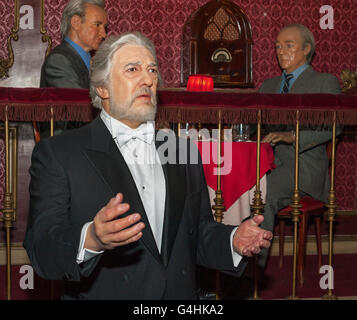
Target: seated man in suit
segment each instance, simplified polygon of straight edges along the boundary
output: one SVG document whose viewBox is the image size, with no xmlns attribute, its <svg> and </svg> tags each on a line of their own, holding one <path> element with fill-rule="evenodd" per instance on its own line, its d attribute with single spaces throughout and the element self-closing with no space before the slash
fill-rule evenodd
<svg viewBox="0 0 357 320">
<path fill-rule="evenodd" d="M 91 54 L 90 52 L 97 49 L 102 41 L 106 36 L 107 16 L 104 10 L 104 0 L 71 0 L 64 9 L 61 21 L 61 28 L 62 42 L 56 47 L 52 51 L 46 58 L 43 64 L 41 71 L 40 87 L 81 88 L 89 89 L 89 77 Z M 72 128 L 82 126 L 80 122 L 63 122 L 56 122 L 56 133 Z M 41 138 L 49 135 L 49 123 L 40 123 Z"/>
<path fill-rule="evenodd" d="M 308 28 L 299 24 L 293 24 L 285 27 L 278 34 L 275 47 L 280 67 L 283 71 L 281 76 L 265 80 L 258 91 L 262 93 L 298 93 L 302 94 L 309 93 L 327 93 L 336 94 L 340 93 L 340 87 L 338 79 L 330 74 L 317 72 L 310 65 L 315 49 L 315 41 L 313 35 Z M 261 226 L 273 232 L 275 216 L 279 210 L 291 204 L 294 189 L 295 159 L 295 125 L 266 125 L 265 129 L 268 133 L 261 141 L 271 143 L 274 147 L 274 152 L 276 168 L 267 177 L 267 192 L 264 213 L 265 219 Z M 327 201 L 329 186 L 329 178 L 328 171 L 329 163 L 325 144 L 332 139 L 332 131 L 330 127 L 301 126 L 300 131 L 299 160 L 299 188 L 302 195 L 308 195 L 323 202 Z M 259 260 L 260 267 L 264 268 L 267 260 L 268 250 L 262 250 Z M 340 127 L 337 133 L 341 133 Z"/>
<path fill-rule="evenodd" d="M 90 124 L 41 141 L 35 147 L 32 158 L 30 192 L 31 209 L 24 244 L 36 272 L 43 278 L 70 280 L 66 282 L 65 298 L 74 299 L 196 299 L 195 267 L 196 263 L 239 275 L 243 272 L 246 263 L 243 257 L 260 253 L 261 248 L 269 247 L 272 234 L 257 226 L 264 220 L 263 215 L 247 220 L 237 227 L 216 223 L 213 219 L 206 183 L 200 158 L 194 163 L 190 163 L 193 147 L 187 142 L 166 131 L 159 131 L 155 139 L 154 120 L 156 112 L 156 93 L 159 77 L 155 48 L 150 40 L 138 33 L 131 33 L 118 36 L 108 37 L 101 45 L 92 61 L 90 91 L 93 105 L 102 110 L 99 116 Z M 165 162 L 164 149 L 175 156 Z"/>
</svg>

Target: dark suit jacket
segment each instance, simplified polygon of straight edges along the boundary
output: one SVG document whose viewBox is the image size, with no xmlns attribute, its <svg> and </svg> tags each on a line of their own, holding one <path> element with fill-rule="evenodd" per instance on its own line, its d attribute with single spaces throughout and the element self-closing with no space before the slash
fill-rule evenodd
<svg viewBox="0 0 357 320">
<path fill-rule="evenodd" d="M 75 129 L 49 139 L 43 140 L 36 145 L 32 158 L 30 192 L 30 213 L 24 245 L 36 272 L 43 278 L 69 280 L 66 284 L 66 298 L 113 299 L 196 299 L 195 276 L 195 263 L 240 275 L 244 268 L 245 261 L 241 262 L 237 269 L 233 267 L 230 245 L 230 235 L 233 227 L 214 222 L 212 215 L 202 164 L 163 164 L 167 190 L 161 255 L 159 253 L 144 208 L 132 177 L 122 156 L 111 136 L 101 119 L 97 117 L 93 122 L 79 129 Z M 142 237 L 138 242 L 108 251 L 80 265 L 76 264 L 76 259 L 82 226 L 93 219 L 97 212 L 118 192 L 123 192 L 124 201 L 130 204 L 130 213 L 139 212 L 146 226 Z M 182 148 L 176 147 L 177 156 L 189 157 Z"/>
<path fill-rule="evenodd" d="M 48 57 L 47 56 L 41 70 L 40 88 L 49 87 L 74 88 L 89 88 L 89 72 L 83 60 L 76 51 L 67 41 L 63 40 L 62 43 L 52 50 Z"/>
<path fill-rule="evenodd" d="M 328 159 L 326 151 L 326 143 L 331 140 L 332 134 L 331 130 L 315 130 L 302 128 L 300 132 L 299 159 L 299 184 L 300 190 L 322 201 L 326 201 L 329 188 L 328 164 Z M 314 71 L 310 65 L 296 80 L 289 91 L 292 94 L 327 93 L 336 94 L 340 93 L 340 87 L 338 79 L 333 75 L 326 73 L 321 73 Z M 293 186 L 294 176 L 295 150 L 295 145 L 278 144 L 274 149 L 275 161 L 277 167 L 274 171 L 279 170 L 279 176 L 283 179 L 290 179 Z M 281 76 L 265 80 L 258 91 L 264 93 L 279 93 Z M 295 129 L 295 127 L 278 126 L 274 128 L 274 126 L 267 126 L 268 131 L 282 131 Z M 337 134 L 342 131 L 338 127 Z"/>
<path fill-rule="evenodd" d="M 44 62 L 42 66 L 41 72 L 40 87 L 43 88 L 48 87 L 71 88 L 82 88 L 89 89 L 89 71 L 80 55 L 76 51 L 67 41 L 63 40 L 61 44 L 54 48 Z M 85 123 L 73 121 L 57 121 L 55 124 L 55 132 L 70 129 L 77 128 L 83 125 Z M 37 124 L 42 138 L 50 137 L 50 126 L 49 122 L 42 122 Z"/>
</svg>

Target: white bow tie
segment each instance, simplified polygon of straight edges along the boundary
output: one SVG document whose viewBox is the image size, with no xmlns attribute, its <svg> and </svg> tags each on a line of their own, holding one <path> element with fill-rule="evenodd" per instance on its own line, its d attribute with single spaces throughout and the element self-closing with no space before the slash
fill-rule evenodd
<svg viewBox="0 0 357 320">
<path fill-rule="evenodd" d="M 116 133 L 116 138 L 120 148 L 121 147 L 123 146 L 132 139 L 139 139 L 144 142 L 151 144 L 154 138 L 154 135 L 155 131 L 154 127 L 151 123 L 141 124 L 138 128 L 122 131 L 121 129 L 120 131 Z"/>
</svg>

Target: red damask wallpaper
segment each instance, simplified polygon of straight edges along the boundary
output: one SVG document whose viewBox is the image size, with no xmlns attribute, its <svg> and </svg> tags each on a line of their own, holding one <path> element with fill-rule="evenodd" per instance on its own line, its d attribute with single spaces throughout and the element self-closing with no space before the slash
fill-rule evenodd
<svg viewBox="0 0 357 320">
<path fill-rule="evenodd" d="M 316 39 L 317 47 L 313 65 L 318 71 L 329 72 L 339 77 L 340 73 L 343 69 L 357 70 L 357 0 L 234 0 L 235 3 L 243 9 L 250 21 L 253 33 L 253 79 L 255 86 L 259 87 L 264 79 L 279 74 L 279 70 L 274 53 L 274 41 L 279 29 L 289 23 L 302 23 L 311 29 Z M 129 31 L 139 31 L 151 38 L 156 46 L 162 75 L 167 87 L 178 87 L 180 82 L 180 62 L 182 29 L 188 17 L 197 9 L 208 2 L 208 0 L 106 0 L 106 8 L 109 18 L 109 33 L 114 34 Z M 355 151 L 357 145 L 356 141 L 341 141 L 337 154 L 338 158 L 344 159 L 349 156 L 352 162 L 338 161 L 336 184 L 338 192 L 338 198 L 341 210 L 350 210 L 356 207 L 355 191 L 356 187 Z M 52 38 L 54 47 L 60 40 L 59 26 L 62 10 L 68 0 L 45 0 L 45 27 Z M 6 41 L 13 25 L 14 0 L 0 0 L 0 59 L 7 58 L 8 52 L 6 45 Z M 333 7 L 333 29 L 321 29 L 320 20 L 326 13 L 320 13 L 320 8 L 325 5 Z"/>
<path fill-rule="evenodd" d="M 286 24 L 297 22 L 305 24 L 313 31 L 317 44 L 317 49 L 313 64 L 317 70 L 332 73 L 339 76 L 342 69 L 356 69 L 357 39 L 357 0 L 233 0 L 236 4 L 242 8 L 248 17 L 252 26 L 254 43 L 253 52 L 253 76 L 254 84 L 258 87 L 264 79 L 279 73 L 274 53 L 274 40 L 279 29 Z M 180 72 L 181 36 L 183 26 L 189 15 L 209 1 L 201 0 L 106 0 L 106 7 L 109 17 L 109 33 L 118 33 L 135 30 L 140 31 L 152 39 L 157 48 L 161 70 L 166 86 L 171 87 L 179 86 Z M 60 42 L 59 28 L 62 9 L 68 0 L 45 0 L 45 26 L 55 45 Z M 6 39 L 13 24 L 13 0 L 1 0 L 0 5 L 0 18 L 3 22 L 0 26 L 0 58 L 7 57 Z M 320 13 L 320 8 L 325 5 L 329 5 L 333 8 L 334 16 L 334 30 L 324 30 L 320 28 L 320 20 L 326 13 Z"/>
</svg>

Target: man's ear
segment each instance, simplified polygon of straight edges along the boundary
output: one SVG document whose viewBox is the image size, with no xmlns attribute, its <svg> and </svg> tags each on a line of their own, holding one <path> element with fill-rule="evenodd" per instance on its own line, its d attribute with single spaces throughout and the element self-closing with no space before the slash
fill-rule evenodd
<svg viewBox="0 0 357 320">
<path fill-rule="evenodd" d="M 82 25 L 82 18 L 78 15 L 73 15 L 71 18 L 71 28 L 74 30 L 78 30 L 79 27 L 81 23 Z"/>
<path fill-rule="evenodd" d="M 102 98 L 102 100 L 109 99 L 109 93 L 108 89 L 107 89 L 103 87 L 96 87 L 96 91 L 98 96 Z"/>
<path fill-rule="evenodd" d="M 306 56 L 310 53 L 311 49 L 311 44 L 306 44 L 304 50 L 303 48 L 304 54 Z"/>
</svg>

